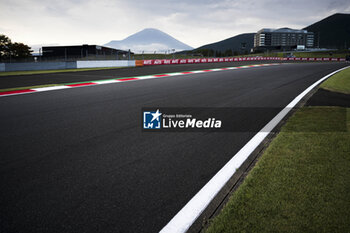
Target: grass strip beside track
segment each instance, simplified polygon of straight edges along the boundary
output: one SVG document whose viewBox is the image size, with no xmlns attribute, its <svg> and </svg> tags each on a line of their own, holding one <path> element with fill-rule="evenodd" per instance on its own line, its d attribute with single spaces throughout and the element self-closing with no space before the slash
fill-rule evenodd
<svg viewBox="0 0 350 233">
<path fill-rule="evenodd" d="M 334 107 L 303 107 L 290 117 L 277 136 L 271 143 L 239 188 L 234 192 L 218 216 L 211 220 L 206 233 L 229 232 L 350 232 L 350 217 L 349 213 L 350 205 L 350 114 L 350 108 Z M 350 68 L 336 74 L 324 82 L 320 87 L 330 90 L 345 93 L 350 93 Z"/>
<path fill-rule="evenodd" d="M 324 112 L 318 107 L 306 107 L 299 110 L 291 117 L 278 135 L 272 142 L 242 184 L 232 196 L 221 212 L 211 223 L 207 231 L 208 233 L 227 232 L 350 232 L 350 216 L 348 211 L 350 207 L 350 134 L 349 130 L 350 122 L 350 109 L 347 109 L 347 133 L 345 127 L 344 131 L 331 132 L 334 127 L 334 122 L 342 118 L 346 109 L 339 107 L 326 107 Z M 320 128 L 325 129 L 324 133 L 319 131 Z M 327 121 L 330 117 L 335 118 L 331 121 Z"/>
<path fill-rule="evenodd" d="M 348 68 L 336 74 L 322 83 L 320 87 L 327 90 L 337 92 L 348 94 L 350 94 L 350 68 Z"/>
</svg>

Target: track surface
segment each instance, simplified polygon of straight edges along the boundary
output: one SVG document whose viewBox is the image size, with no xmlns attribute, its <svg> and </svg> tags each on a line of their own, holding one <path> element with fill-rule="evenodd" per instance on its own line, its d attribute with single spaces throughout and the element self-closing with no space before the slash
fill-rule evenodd
<svg viewBox="0 0 350 233">
<path fill-rule="evenodd" d="M 131 82 L 4 97 L 0 98 L 0 232 L 158 232 L 255 133 L 141 133 L 141 107 L 283 107 L 312 83 L 335 70 L 345 66 L 345 63 L 308 63 L 306 64 L 286 64 L 275 66 L 189 75 Z M 248 115 L 245 118 L 253 119 L 260 116 Z M 91 75 L 96 81 L 95 71 L 85 76 Z M 255 129 L 259 130 L 263 125 L 257 124 Z"/>
<path fill-rule="evenodd" d="M 216 68 L 238 66 L 252 64 L 274 63 L 278 61 L 247 61 L 245 62 L 230 62 L 214 63 L 196 64 L 190 65 L 186 64 L 178 65 L 168 65 L 150 66 L 126 68 L 113 69 L 92 71 L 84 71 L 64 73 L 56 73 L 41 75 L 43 74 L 29 75 L 7 76 L 0 76 L 0 89 L 19 87 L 39 85 L 52 84 L 58 84 L 74 82 L 89 81 L 93 81 L 101 79 L 108 79 L 124 77 L 128 77 L 146 75 L 176 72 L 198 70 L 212 68 Z"/>
</svg>

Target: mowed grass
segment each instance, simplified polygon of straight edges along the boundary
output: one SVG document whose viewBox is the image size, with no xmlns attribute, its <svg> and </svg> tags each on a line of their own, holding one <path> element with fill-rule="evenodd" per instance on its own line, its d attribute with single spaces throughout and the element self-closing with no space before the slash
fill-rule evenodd
<svg viewBox="0 0 350 233">
<path fill-rule="evenodd" d="M 304 58 L 345 58 L 347 54 L 348 55 L 349 55 L 349 51 L 345 51 L 339 50 L 341 51 L 324 51 L 304 52 L 297 51 L 289 52 L 276 52 L 253 54 L 255 55 L 255 56 L 259 56 L 270 57 L 268 56 L 277 57 L 285 57 L 286 53 L 287 54 L 293 53 L 294 56 Z M 252 53 L 251 55 L 249 55 L 249 56 L 253 55 Z"/>
<path fill-rule="evenodd" d="M 210 233 L 217 232 L 350 232 L 350 121 L 350 109 L 338 107 L 305 107 L 298 110 L 287 122 L 282 128 L 280 132 L 260 158 L 256 165 L 248 175 L 243 183 L 231 197 L 218 216 L 214 218 L 206 231 Z M 346 69 L 333 76 L 321 85 L 322 88 L 349 94 L 350 77 L 349 79 L 350 69 Z"/>
<path fill-rule="evenodd" d="M 321 88 L 332 91 L 348 94 L 350 94 L 350 68 L 348 68 L 334 75 L 330 78 L 328 79 L 320 85 Z"/>
<path fill-rule="evenodd" d="M 331 52 L 298 52 L 292 53 L 297 57 L 302 57 L 302 58 L 306 57 L 321 58 L 325 57 L 326 58 L 345 58 L 345 56 L 349 54 L 348 52 L 344 51 L 333 51 Z"/>
<path fill-rule="evenodd" d="M 350 109 L 335 107 L 306 107 L 299 110 L 291 117 L 278 135 L 272 142 L 239 188 L 230 198 L 227 204 L 216 218 L 214 218 L 206 232 L 210 233 L 227 232 L 350 232 L 350 135 L 349 131 L 350 123 Z M 326 120 L 330 117 L 335 118 L 331 121 Z M 339 120 L 340 124 L 333 124 Z"/>
<path fill-rule="evenodd" d="M 14 71 L 4 72 L 0 72 L 0 76 L 6 76 L 23 75 L 42 74 L 56 73 L 75 72 L 87 71 L 102 70 L 111 69 L 115 69 L 124 68 L 122 67 L 104 67 L 100 68 L 85 68 L 73 69 L 47 70 L 28 71 Z"/>
</svg>

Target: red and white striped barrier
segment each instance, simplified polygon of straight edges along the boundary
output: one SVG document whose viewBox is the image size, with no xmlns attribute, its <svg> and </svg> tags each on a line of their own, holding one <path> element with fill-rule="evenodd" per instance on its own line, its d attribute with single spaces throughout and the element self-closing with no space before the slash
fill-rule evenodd
<svg viewBox="0 0 350 233">
<path fill-rule="evenodd" d="M 283 58 L 280 60 L 297 61 L 345 61 L 345 58 Z"/>
<path fill-rule="evenodd" d="M 161 65 L 182 64 L 188 64 L 207 63 L 228 62 L 249 61 L 273 60 L 274 61 L 278 60 L 278 61 L 282 60 L 283 61 L 345 61 L 345 59 L 343 58 L 290 58 L 270 57 L 231 57 L 227 58 L 202 58 L 180 59 L 161 59 L 147 60 L 143 60 L 143 64 L 144 66 L 151 65 Z"/>
</svg>

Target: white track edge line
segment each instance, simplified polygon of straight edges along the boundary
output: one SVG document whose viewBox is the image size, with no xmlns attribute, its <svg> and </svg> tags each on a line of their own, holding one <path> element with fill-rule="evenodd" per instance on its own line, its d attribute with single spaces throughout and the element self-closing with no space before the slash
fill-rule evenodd
<svg viewBox="0 0 350 233">
<path fill-rule="evenodd" d="M 196 220 L 232 176 L 235 172 L 268 135 L 271 131 L 288 113 L 307 93 L 323 81 L 338 72 L 350 67 L 348 66 L 337 70 L 325 76 L 310 86 L 295 98 L 264 127 L 233 156 L 230 161 L 225 164 L 214 176 L 191 200 L 172 218 L 168 224 L 164 226 L 160 233 L 185 233 Z"/>
<path fill-rule="evenodd" d="M 57 90 L 71 88 L 71 87 L 63 85 L 61 86 L 55 86 L 47 87 L 33 88 L 29 90 L 34 90 L 38 92 L 46 91 Z"/>
<path fill-rule="evenodd" d="M 169 73 L 165 74 L 168 76 L 162 76 L 158 77 L 155 75 L 138 76 L 132 77 L 125 77 L 125 79 L 130 78 L 135 78 L 137 79 L 128 80 L 124 80 L 126 81 L 116 79 L 114 80 L 110 80 L 90 81 L 94 83 L 93 85 L 79 86 L 72 87 L 63 84 L 55 86 L 49 87 L 41 87 L 37 88 L 25 89 L 26 90 L 33 90 L 33 92 L 16 93 L 10 94 L 0 95 L 0 97 L 19 95 L 28 94 L 39 92 L 43 92 L 57 90 L 69 88 L 77 88 L 82 87 L 99 85 L 115 83 L 128 82 L 140 80 L 151 79 L 161 78 L 175 76 L 179 76 L 192 74 L 201 73 L 206 73 L 202 70 L 197 70 L 199 71 L 188 71 L 192 73 L 187 74 L 183 74 L 182 72 Z M 266 63 L 262 65 L 264 66 L 279 65 L 285 64 L 283 63 Z M 210 72 L 221 71 L 226 71 L 221 69 L 210 69 Z M 228 71 L 230 69 L 237 69 L 237 67 L 227 67 Z M 245 68 L 251 68 L 248 66 L 240 66 L 238 67 Z"/>
<path fill-rule="evenodd" d="M 93 82 L 99 85 L 107 84 L 116 83 L 119 81 L 115 80 L 104 80 L 106 81 L 103 80 L 99 81 L 95 81 Z"/>
</svg>

